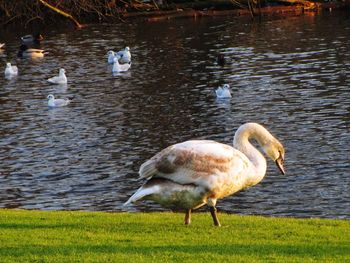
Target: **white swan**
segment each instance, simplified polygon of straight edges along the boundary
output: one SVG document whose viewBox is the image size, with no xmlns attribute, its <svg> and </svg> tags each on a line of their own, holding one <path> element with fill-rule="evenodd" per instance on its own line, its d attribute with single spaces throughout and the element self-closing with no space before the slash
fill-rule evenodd
<svg viewBox="0 0 350 263">
<path fill-rule="evenodd" d="M 114 73 L 120 72 L 124 72 L 128 71 L 131 66 L 131 62 L 129 63 L 123 64 L 119 64 L 118 59 L 116 58 L 114 58 L 114 61 L 112 71 Z"/>
<path fill-rule="evenodd" d="M 47 98 L 48 100 L 48 106 L 51 107 L 60 107 L 68 105 L 71 101 L 71 100 L 67 98 L 68 99 L 55 99 L 54 95 L 50 94 L 49 94 Z"/>
<path fill-rule="evenodd" d="M 9 77 L 18 75 L 18 70 L 17 66 L 12 66 L 11 63 L 6 63 L 6 67 L 4 73 L 6 77 Z"/>
<path fill-rule="evenodd" d="M 230 92 L 230 88 L 229 84 L 225 84 L 221 87 L 220 85 L 215 91 L 216 95 L 218 99 L 223 99 L 230 98 L 232 97 Z"/>
<path fill-rule="evenodd" d="M 233 147 L 213 141 L 205 140 L 192 140 L 170 146 L 163 150 L 141 165 L 139 172 L 140 177 L 148 180 L 128 200 L 125 205 L 144 199 L 152 200 L 164 206 L 186 211 L 185 224 L 190 224 L 192 210 L 207 204 L 210 210 L 215 226 L 221 226 L 216 214 L 216 201 L 236 192 L 259 183 L 265 175 L 267 165 L 264 156 L 250 143 L 250 139 L 256 140 L 260 145 L 262 149 L 277 165 L 281 172 L 285 174 L 283 165 L 284 159 L 284 146 L 262 126 L 256 123 L 247 123 L 239 127 L 234 136 Z"/>
<path fill-rule="evenodd" d="M 116 55 L 122 64 L 123 63 L 130 63 L 131 61 L 131 57 L 130 48 L 128 47 L 124 47 L 126 48 L 122 50 L 117 52 Z"/>
<path fill-rule="evenodd" d="M 48 79 L 47 81 L 52 84 L 66 84 L 67 82 L 67 78 L 65 74 L 65 69 L 61 68 L 60 70 L 59 68 L 59 75 Z"/>
</svg>

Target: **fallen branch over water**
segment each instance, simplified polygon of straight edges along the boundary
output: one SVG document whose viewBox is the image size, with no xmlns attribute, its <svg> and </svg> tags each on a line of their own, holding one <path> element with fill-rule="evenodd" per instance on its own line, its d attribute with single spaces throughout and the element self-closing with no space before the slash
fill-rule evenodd
<svg viewBox="0 0 350 263">
<path fill-rule="evenodd" d="M 78 28 L 82 28 L 84 26 L 82 25 L 71 15 L 53 6 L 49 4 L 43 0 L 39 0 L 40 4 L 41 3 L 50 9 L 59 14 L 67 18 L 68 18 L 73 21 Z"/>
<path fill-rule="evenodd" d="M 36 1 L 28 0 L 0 1 L 0 24 L 4 25 L 18 22 L 26 26 L 31 23 L 39 23 L 43 24 L 56 23 L 62 17 L 67 18 L 71 21 L 79 28 L 83 27 L 82 23 L 108 21 L 125 21 L 122 19 L 140 17 L 150 21 L 154 21 L 179 17 L 190 17 L 232 15 L 250 15 L 253 19 L 256 15 L 260 16 L 267 14 L 293 13 L 298 14 L 305 11 L 316 12 L 321 9 L 329 8 L 333 9 L 350 6 L 350 0 L 343 2 L 319 3 L 303 0 L 273 0 L 261 2 L 261 0 L 218 0 L 177 2 L 180 0 L 166 0 L 163 4 L 158 0 L 151 0 L 147 3 L 142 0 L 41 0 Z M 274 6 L 268 6 L 273 2 Z"/>
</svg>

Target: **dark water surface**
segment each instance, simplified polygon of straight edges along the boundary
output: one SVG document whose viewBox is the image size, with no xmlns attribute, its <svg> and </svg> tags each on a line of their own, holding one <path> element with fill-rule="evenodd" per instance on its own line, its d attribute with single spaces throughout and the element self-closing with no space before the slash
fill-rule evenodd
<svg viewBox="0 0 350 263">
<path fill-rule="evenodd" d="M 0 66 L 8 60 L 19 67 L 19 77 L 7 81 L 1 72 L 0 80 L 0 207 L 51 210 L 74 209 L 120 211 L 161 210 L 157 204 L 145 202 L 127 209 L 121 206 L 141 184 L 137 172 L 141 163 L 166 146 L 192 138 L 211 139 L 230 144 L 237 126 L 249 121 L 262 123 L 285 144 L 287 176 L 281 176 L 272 161 L 268 161 L 268 174 L 260 184 L 218 202 L 218 210 L 236 213 L 280 216 L 350 218 L 350 26 L 350 13 L 313 15 L 282 20 L 264 21 L 260 24 L 232 18 L 209 18 L 194 20 L 188 19 L 130 25 L 93 25 L 83 30 L 75 31 L 60 29 L 44 31 L 46 38 L 41 46 L 50 53 L 42 59 L 33 61 L 16 58 L 20 34 L 29 33 L 22 29 L 0 32 L 0 42 L 6 42 L 7 47 L 0 55 Z M 129 72 L 114 76 L 106 62 L 106 52 L 111 49 L 117 50 L 128 45 L 132 54 L 132 66 Z M 75 96 L 72 104 L 64 108 L 48 109 L 46 97 L 50 92 L 59 97 Z M 224 83 L 232 85 L 232 100 L 224 102 L 216 101 L 213 89 Z M 68 79 L 68 87 L 50 86 L 45 80 L 57 74 L 59 67 L 65 68 Z M 225 54 L 227 63 L 223 68 L 214 62 L 219 51 Z"/>
</svg>

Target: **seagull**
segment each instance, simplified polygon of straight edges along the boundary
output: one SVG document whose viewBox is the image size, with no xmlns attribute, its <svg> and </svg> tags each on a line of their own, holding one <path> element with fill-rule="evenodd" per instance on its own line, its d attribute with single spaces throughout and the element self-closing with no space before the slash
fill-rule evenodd
<svg viewBox="0 0 350 263">
<path fill-rule="evenodd" d="M 70 103 L 71 99 L 55 99 L 54 95 L 50 94 L 49 94 L 47 98 L 48 100 L 48 106 L 51 107 L 60 107 L 68 105 Z"/>
<path fill-rule="evenodd" d="M 52 84 L 66 84 L 67 82 L 67 78 L 65 74 L 65 69 L 61 68 L 59 70 L 59 75 L 48 79 L 47 81 Z"/>
<path fill-rule="evenodd" d="M 128 71 L 131 66 L 131 62 L 123 64 L 119 64 L 119 63 L 117 58 L 114 58 L 114 61 L 112 71 L 114 73 L 120 72 L 124 72 Z"/>
<path fill-rule="evenodd" d="M 215 91 L 216 95 L 218 99 L 225 99 L 230 98 L 232 97 L 230 92 L 230 88 L 229 84 L 225 84 L 221 87 L 220 85 Z"/>
<path fill-rule="evenodd" d="M 37 34 L 33 36 L 34 35 L 26 35 L 22 37 L 21 36 L 21 40 L 22 44 L 26 44 L 24 45 L 31 44 L 40 44 L 40 41 L 44 39 L 42 35 L 39 33 L 37 33 Z"/>
<path fill-rule="evenodd" d="M 125 47 L 125 49 L 117 52 L 116 54 L 119 58 L 117 59 L 119 59 L 121 63 L 130 63 L 131 61 L 131 56 L 130 49 L 129 47 Z"/>
<path fill-rule="evenodd" d="M 110 52 L 109 50 L 107 54 L 108 56 L 108 64 L 113 64 L 114 62 L 114 58 L 120 59 L 121 57 L 114 52 L 115 51 L 110 50 Z"/>
<path fill-rule="evenodd" d="M 285 174 L 283 163 L 285 152 L 283 145 L 264 127 L 257 123 L 245 123 L 239 127 L 234 136 L 233 147 L 228 145 L 209 140 L 192 140 L 172 145 L 164 149 L 142 164 L 139 170 L 140 177 L 147 180 L 129 199 L 124 205 L 128 205 L 141 200 L 152 200 L 166 207 L 186 211 L 185 218 L 185 225 L 191 224 L 191 211 L 207 204 L 210 208 L 211 215 L 215 226 L 220 226 L 216 210 L 216 204 L 218 200 L 231 195 L 239 191 L 257 184 L 263 179 L 266 173 L 267 163 L 264 156 L 250 141 L 255 141 L 260 145 L 263 152 L 275 162 L 281 173 Z"/>
<path fill-rule="evenodd" d="M 4 71 L 4 73 L 6 77 L 9 77 L 18 75 L 18 70 L 17 66 L 12 66 L 11 63 L 6 63 L 5 73 Z"/>
<path fill-rule="evenodd" d="M 45 51 L 41 49 L 32 48 L 28 48 L 28 46 L 23 44 L 20 47 L 20 51 L 18 53 L 18 57 L 27 58 L 40 58 L 44 57 Z"/>
</svg>

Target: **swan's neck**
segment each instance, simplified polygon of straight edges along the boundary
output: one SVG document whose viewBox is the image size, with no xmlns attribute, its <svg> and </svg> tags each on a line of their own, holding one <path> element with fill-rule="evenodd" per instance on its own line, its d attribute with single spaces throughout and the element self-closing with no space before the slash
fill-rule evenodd
<svg viewBox="0 0 350 263">
<path fill-rule="evenodd" d="M 250 160 L 252 169 L 252 174 L 248 176 L 247 180 L 249 185 L 254 185 L 258 183 L 262 180 L 265 175 L 267 166 L 266 160 L 262 153 L 258 150 L 251 144 L 250 140 L 256 140 L 260 145 L 264 144 L 266 139 L 264 133 L 266 131 L 262 126 L 254 124 L 247 124 L 240 127 L 237 131 L 234 137 L 234 141 L 233 143 L 235 148 L 244 154 Z"/>
</svg>

